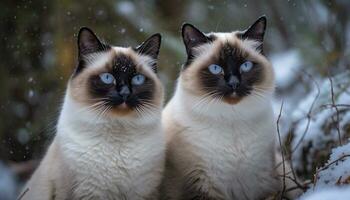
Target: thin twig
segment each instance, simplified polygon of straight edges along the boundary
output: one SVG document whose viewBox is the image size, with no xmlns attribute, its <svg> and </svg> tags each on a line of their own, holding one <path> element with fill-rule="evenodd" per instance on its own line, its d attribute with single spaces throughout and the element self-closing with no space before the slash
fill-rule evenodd
<svg viewBox="0 0 350 200">
<path fill-rule="evenodd" d="M 290 180 L 294 182 L 296 185 L 297 186 L 293 186 L 293 188 L 298 189 L 302 189 L 304 192 L 308 187 L 306 186 L 304 186 L 309 184 L 312 182 L 310 181 L 306 181 L 306 183 L 300 183 L 294 178 L 290 176 L 284 176 L 285 178 Z M 287 187 L 286 192 L 288 192 L 289 191 Z M 283 177 L 283 175 L 278 175 L 281 177 Z"/>
<path fill-rule="evenodd" d="M 320 172 L 327 169 L 332 165 L 338 162 L 339 161 L 343 161 L 344 158 L 349 157 L 350 157 L 350 154 L 347 154 L 343 155 L 337 159 L 329 163 L 323 167 L 317 170 L 316 171 L 315 175 L 314 176 L 314 187 L 316 186 L 318 175 Z"/>
<path fill-rule="evenodd" d="M 339 125 L 339 111 L 337 106 L 334 105 L 336 105 L 335 100 L 334 91 L 332 78 L 329 75 L 328 78 L 330 82 L 331 88 L 331 92 L 332 106 L 336 111 L 336 127 L 338 135 L 339 146 L 340 145 L 342 145 L 341 136 Z M 334 120 L 332 116 L 332 120 L 334 124 Z"/>
<path fill-rule="evenodd" d="M 21 200 L 24 196 L 29 190 L 29 188 L 26 188 L 22 193 L 17 199 L 17 200 Z"/>
<path fill-rule="evenodd" d="M 350 104 L 323 104 L 325 105 L 321 105 L 321 107 L 341 107 L 350 108 Z"/>
<path fill-rule="evenodd" d="M 293 181 L 296 185 L 300 186 L 301 185 L 298 180 L 295 172 L 293 162 L 290 162 L 290 166 L 293 177 Z M 300 188 L 304 191 L 305 191 L 305 188 Z"/>
<path fill-rule="evenodd" d="M 311 75 L 306 72 L 303 72 L 308 75 L 308 76 L 314 83 L 316 87 L 317 91 L 317 93 L 310 107 L 306 117 L 307 117 L 307 124 L 302 135 L 302 136 L 298 142 L 294 147 L 292 150 L 292 153 L 294 153 L 299 146 L 301 144 L 305 137 L 307 132 L 308 132 L 309 127 L 311 122 L 311 115 L 315 104 L 320 95 L 320 90 L 319 86 L 317 82 Z"/>
<path fill-rule="evenodd" d="M 281 150 L 282 159 L 283 171 L 283 186 L 280 199 L 282 199 L 284 195 L 286 188 L 286 180 L 285 165 L 284 150 L 282 146 L 280 131 L 279 126 L 280 121 L 282 113 L 284 102 L 285 101 L 282 101 L 278 117 L 277 122 L 277 131 L 278 135 L 279 143 Z"/>
</svg>

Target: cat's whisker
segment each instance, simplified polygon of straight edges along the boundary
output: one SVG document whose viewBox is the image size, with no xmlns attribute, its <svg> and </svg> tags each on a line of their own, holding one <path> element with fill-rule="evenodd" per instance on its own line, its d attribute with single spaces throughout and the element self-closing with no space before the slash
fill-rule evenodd
<svg viewBox="0 0 350 200">
<path fill-rule="evenodd" d="M 78 114 L 86 112 L 92 112 L 98 108 L 103 106 L 105 102 L 98 102 L 96 103 L 86 107 L 81 108 L 83 109 L 78 110 Z"/>
<path fill-rule="evenodd" d="M 275 87 L 271 87 L 257 86 L 253 86 L 254 89 L 259 89 L 265 91 L 273 91 L 277 88 Z"/>
<path fill-rule="evenodd" d="M 260 89 L 261 88 L 252 87 L 252 91 L 254 92 L 258 92 L 262 94 L 269 94 L 272 93 L 268 90 Z"/>
<path fill-rule="evenodd" d="M 136 107 L 136 110 L 139 116 L 142 117 L 149 118 L 153 118 L 154 114 L 155 113 L 151 111 L 153 110 L 146 106 L 138 106 L 140 107 Z"/>
<path fill-rule="evenodd" d="M 213 96 L 217 93 L 214 92 L 213 92 L 206 94 L 202 96 L 198 102 L 194 105 L 193 104 L 193 109 L 196 109 L 201 107 L 203 103 L 207 103 L 206 102 L 211 100 L 212 98 L 216 98 Z"/>
<path fill-rule="evenodd" d="M 218 95 L 217 93 L 213 92 L 214 93 L 210 93 L 206 95 L 205 94 L 201 101 L 196 104 L 193 108 L 198 110 L 201 113 L 207 112 L 213 103 L 215 103 L 219 100 Z M 198 108 L 202 108 L 203 109 L 198 109 Z"/>
<path fill-rule="evenodd" d="M 155 116 L 157 113 L 161 113 L 160 112 L 159 108 L 155 107 L 157 106 L 153 104 L 148 102 L 143 102 L 139 107 L 143 112 L 143 113 L 147 115 L 147 117 L 151 117 L 150 118 Z"/>
<path fill-rule="evenodd" d="M 105 115 L 104 114 L 108 112 L 106 111 L 109 111 L 112 106 L 108 106 L 107 104 L 107 106 L 105 105 L 103 109 L 100 110 L 96 116 L 96 121 L 101 121 L 101 120 Z"/>
<path fill-rule="evenodd" d="M 252 91 L 251 95 L 252 94 L 255 94 L 261 96 L 261 97 L 265 97 L 268 96 L 264 93 L 259 91 Z"/>
<path fill-rule="evenodd" d="M 266 95 L 256 92 L 253 92 L 251 93 L 252 97 L 256 97 L 259 101 L 260 100 L 264 101 L 268 99 Z"/>
<path fill-rule="evenodd" d="M 265 91 L 259 90 L 255 90 L 255 89 L 251 92 L 260 94 L 264 96 L 270 96 L 268 95 L 272 93 L 270 93 Z"/>
<path fill-rule="evenodd" d="M 90 101 L 106 101 L 110 99 L 108 98 L 104 97 L 106 98 L 92 98 L 88 100 Z"/>
</svg>

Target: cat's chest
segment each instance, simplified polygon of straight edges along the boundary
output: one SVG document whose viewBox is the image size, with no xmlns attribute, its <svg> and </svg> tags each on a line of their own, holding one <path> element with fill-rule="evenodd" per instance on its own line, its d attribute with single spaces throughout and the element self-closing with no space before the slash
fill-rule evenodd
<svg viewBox="0 0 350 200">
<path fill-rule="evenodd" d="M 95 142 L 87 144 L 75 143 L 66 144 L 67 150 L 69 149 L 69 153 L 66 151 L 65 155 L 69 163 L 68 164 L 75 175 L 74 180 L 74 195 L 85 194 L 91 194 L 93 198 L 114 199 L 120 199 L 123 197 L 130 199 L 138 199 L 138 195 L 142 194 L 142 196 L 150 194 L 155 187 L 160 183 L 160 175 L 163 169 L 162 166 L 164 160 L 163 149 L 163 145 L 161 141 L 154 138 L 146 138 L 142 140 L 133 142 L 125 141 L 121 143 L 117 142 L 107 142 L 103 140 L 96 140 Z"/>
<path fill-rule="evenodd" d="M 230 182 L 238 174 L 242 174 L 246 172 L 257 173 L 261 170 L 265 169 L 268 164 L 269 168 L 272 163 L 272 158 L 274 147 L 273 131 L 269 129 L 264 129 L 262 126 L 259 131 L 253 126 L 248 127 L 242 125 L 240 126 L 235 125 L 231 126 L 210 126 L 200 129 L 193 129 L 188 132 L 186 138 L 191 145 L 192 151 L 195 156 L 199 158 L 214 177 L 218 177 L 225 180 L 220 181 Z"/>
<path fill-rule="evenodd" d="M 207 157 L 211 160 L 213 155 L 218 159 L 227 160 L 227 162 L 237 159 L 252 158 L 256 153 L 258 154 L 267 149 L 273 148 L 271 144 L 274 140 L 274 135 L 273 126 L 262 126 L 252 123 L 248 124 L 236 123 L 218 125 L 208 124 L 200 124 L 187 129 L 184 137 L 197 151 L 202 153 L 201 157 Z"/>
<path fill-rule="evenodd" d="M 274 165 L 273 154 L 274 148 L 273 133 L 269 134 L 261 133 L 258 135 L 251 130 L 245 129 L 243 126 L 238 129 L 222 127 L 208 127 L 205 129 L 189 131 L 190 137 L 186 137 L 195 158 L 191 163 L 188 169 L 190 171 L 199 171 L 203 172 L 209 184 L 216 188 L 229 198 L 234 198 L 234 193 L 245 192 L 247 188 L 262 188 L 264 184 L 262 180 L 270 180 Z M 263 138 L 270 135 L 270 139 Z"/>
</svg>

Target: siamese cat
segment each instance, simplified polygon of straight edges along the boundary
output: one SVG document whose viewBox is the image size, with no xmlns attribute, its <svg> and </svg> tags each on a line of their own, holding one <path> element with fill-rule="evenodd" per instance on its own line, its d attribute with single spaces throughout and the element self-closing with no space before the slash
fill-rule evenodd
<svg viewBox="0 0 350 200">
<path fill-rule="evenodd" d="M 263 199 L 282 188 L 282 183 L 276 168 L 277 162 L 275 156 L 276 123 L 272 107 L 272 96 L 274 92 L 274 72 L 270 63 L 263 53 L 263 42 L 266 25 L 266 17 L 262 16 L 246 30 L 226 33 L 213 33 L 205 34 L 190 24 L 184 24 L 182 28 L 182 35 L 187 54 L 187 60 L 182 68 L 174 95 L 163 111 L 162 123 L 166 133 L 167 147 L 167 156 L 165 176 L 162 187 L 164 199 L 180 199 L 221 200 L 225 199 L 244 200 Z"/>
<path fill-rule="evenodd" d="M 161 42 L 161 35 L 156 33 L 136 48 L 115 47 L 101 42 L 95 34 L 89 29 L 84 27 L 78 33 L 78 64 L 68 83 L 67 89 L 57 126 L 57 133 L 40 165 L 22 191 L 21 199 L 44 200 L 52 199 L 59 200 L 77 199 L 136 200 L 158 198 L 158 188 L 163 174 L 165 157 L 165 140 L 161 128 L 161 113 L 163 102 L 163 89 L 160 81 L 156 74 L 157 66 L 156 62 Z"/>
</svg>

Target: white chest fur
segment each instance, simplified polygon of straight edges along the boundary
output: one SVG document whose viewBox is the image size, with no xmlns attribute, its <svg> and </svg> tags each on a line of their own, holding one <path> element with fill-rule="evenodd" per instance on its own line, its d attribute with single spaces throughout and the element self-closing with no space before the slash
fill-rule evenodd
<svg viewBox="0 0 350 200">
<path fill-rule="evenodd" d="M 152 194 L 157 188 L 160 183 L 163 171 L 165 145 L 161 128 L 160 123 L 151 124 L 144 126 L 129 126 L 120 122 L 100 123 L 91 125 L 78 120 L 74 120 L 74 115 L 69 112 L 71 116 L 67 116 L 64 109 L 58 125 L 57 136 L 57 140 L 62 152 L 62 156 L 69 169 L 74 174 L 73 183 L 72 194 L 75 198 L 122 199 L 144 199 Z"/>
<path fill-rule="evenodd" d="M 195 155 L 200 158 L 206 169 L 207 175 L 212 183 L 222 191 L 224 192 L 226 197 L 233 198 L 243 194 L 252 199 L 255 197 L 251 195 L 256 191 L 260 192 L 274 184 L 272 177 L 275 163 L 273 158 L 274 142 L 274 132 L 268 127 L 258 127 L 251 124 L 243 124 L 240 122 L 231 127 L 227 127 L 211 125 L 203 125 L 201 129 L 188 129 L 182 133 L 189 144 L 190 142 Z M 194 167 L 197 165 L 194 162 Z"/>
<path fill-rule="evenodd" d="M 74 138 L 76 133 L 71 132 L 58 137 L 59 144 L 63 151 L 63 156 L 69 167 L 75 173 L 74 181 L 77 186 L 74 193 L 79 194 L 88 194 L 105 199 L 113 199 L 117 197 L 125 196 L 129 199 L 143 199 L 139 197 L 150 195 L 155 189 L 159 183 L 163 169 L 164 153 L 164 145 L 160 136 L 155 129 L 155 133 L 138 133 L 139 135 L 134 134 L 134 138 L 130 137 L 121 139 L 117 136 L 101 137 L 101 135 L 88 141 L 78 137 Z M 65 137 L 70 133 L 71 137 Z"/>
<path fill-rule="evenodd" d="M 269 101 L 261 102 L 265 104 L 236 106 L 217 104 L 207 105 L 211 108 L 197 108 L 193 106 L 193 102 L 198 102 L 198 99 L 191 99 L 191 96 L 186 95 L 186 102 L 182 100 L 181 93 L 176 95 L 164 113 L 172 113 L 173 118 L 185 129 L 177 135 L 190 147 L 175 151 L 177 156 L 186 155 L 186 151 L 191 151 L 199 160 L 191 163 L 190 159 L 184 170 L 189 172 L 199 166 L 204 167 L 208 177 L 213 185 L 220 190 L 227 199 L 254 199 L 265 193 L 275 190 L 278 185 L 278 181 L 274 175 L 274 157 L 276 132 L 272 109 Z M 253 103 L 248 99 L 245 104 Z M 203 114 L 203 109 L 209 109 Z"/>
</svg>

